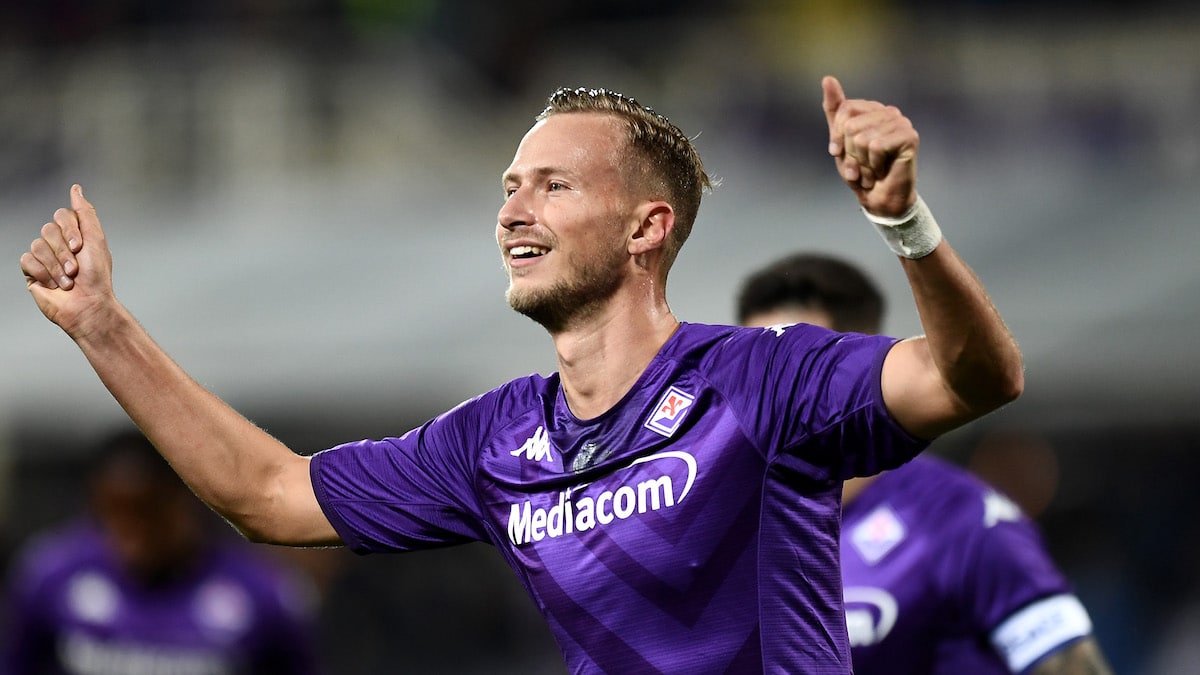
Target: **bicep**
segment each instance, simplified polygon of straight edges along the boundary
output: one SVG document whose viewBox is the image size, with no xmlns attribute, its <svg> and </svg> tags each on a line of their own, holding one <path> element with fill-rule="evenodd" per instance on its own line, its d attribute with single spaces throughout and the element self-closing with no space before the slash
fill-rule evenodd
<svg viewBox="0 0 1200 675">
<path fill-rule="evenodd" d="M 279 465 L 273 506 L 267 510 L 267 518 L 256 527 L 242 530 L 244 535 L 255 541 L 295 546 L 324 546 L 341 545 L 342 541 L 318 502 L 310 471 L 311 458 L 293 454 Z"/>
<path fill-rule="evenodd" d="M 895 420 L 909 433 L 920 438 L 931 439 L 960 426 L 973 418 L 971 411 L 952 391 L 937 369 L 924 337 L 914 337 L 897 342 L 889 351 L 884 361 L 880 377 L 884 404 Z"/>
</svg>

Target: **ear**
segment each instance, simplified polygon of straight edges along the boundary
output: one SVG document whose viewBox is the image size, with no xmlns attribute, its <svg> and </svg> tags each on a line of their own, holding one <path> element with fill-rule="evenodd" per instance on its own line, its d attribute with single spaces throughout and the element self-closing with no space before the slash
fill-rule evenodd
<svg viewBox="0 0 1200 675">
<path fill-rule="evenodd" d="M 628 249 L 631 255 L 640 255 L 662 247 L 674 226 L 674 212 L 670 204 L 664 201 L 645 202 L 637 208 L 638 226 L 632 231 L 628 240 Z"/>
</svg>

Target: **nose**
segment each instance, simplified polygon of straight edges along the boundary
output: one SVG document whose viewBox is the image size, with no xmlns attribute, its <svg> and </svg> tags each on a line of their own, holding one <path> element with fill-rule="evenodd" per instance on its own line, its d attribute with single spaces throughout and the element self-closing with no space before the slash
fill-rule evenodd
<svg viewBox="0 0 1200 675">
<path fill-rule="evenodd" d="M 525 189 L 519 188 L 506 198 L 498 214 L 498 222 L 501 227 L 507 230 L 511 230 L 521 226 L 526 226 L 533 223 L 534 217 L 528 203 Z"/>
</svg>

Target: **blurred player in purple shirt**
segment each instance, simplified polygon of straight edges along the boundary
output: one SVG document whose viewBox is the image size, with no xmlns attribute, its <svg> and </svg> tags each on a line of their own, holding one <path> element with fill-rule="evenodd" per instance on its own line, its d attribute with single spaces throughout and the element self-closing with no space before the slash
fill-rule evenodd
<svg viewBox="0 0 1200 675">
<path fill-rule="evenodd" d="M 600 89 L 559 89 L 525 135 L 501 178 L 504 201 L 497 216 L 496 238 L 509 279 L 508 303 L 547 329 L 554 342 L 558 372 L 520 378 L 468 401 L 400 437 L 346 444 L 309 458 L 297 455 L 199 386 L 159 348 L 112 293 L 110 256 L 96 212 L 78 186 L 20 261 L 31 293 L 42 312 L 75 340 L 105 385 L 196 492 L 251 539 L 298 545 L 346 544 L 358 552 L 406 551 L 480 540 L 495 545 L 546 617 L 571 672 L 758 672 L 847 673 L 851 670 L 838 562 L 841 481 L 898 466 L 935 438 L 1013 400 L 1024 388 L 1020 352 L 978 279 L 951 248 L 915 187 L 918 134 L 897 108 L 866 99 L 847 99 L 839 81 L 829 76 L 821 84 L 831 156 L 840 177 L 902 265 L 922 314 L 925 335 L 905 340 L 876 336 L 845 337 L 811 326 L 764 330 L 680 323 L 666 301 L 666 279 L 711 184 L 690 138 L 665 117 L 625 96 Z M 372 284 L 387 277 L 380 270 L 362 269 L 352 275 Z M 495 338 L 496 358 L 505 358 L 505 339 Z"/>
<path fill-rule="evenodd" d="M 8 580 L 2 672 L 8 675 L 110 675 L 161 674 L 209 675 L 308 674 L 316 672 L 310 607 L 298 578 L 260 553 L 212 528 L 213 518 L 140 433 L 119 434 L 108 442 L 89 477 L 90 514 L 72 525 L 38 535 L 26 545 L 11 569 Z"/>
<path fill-rule="evenodd" d="M 849 479 L 844 486 L 841 556 L 845 600 L 854 669 L 858 675 L 1033 673 L 1037 675 L 1109 672 L 1091 631 L 1090 617 L 1047 552 L 1036 527 L 1011 500 L 966 471 L 932 456 L 921 456 L 902 466 L 878 475 Z M 736 304 L 739 324 L 763 327 L 805 323 L 843 332 L 877 334 L 882 328 L 885 301 L 873 282 L 856 267 L 834 256 L 799 252 L 776 261 L 746 277 Z"/>
</svg>

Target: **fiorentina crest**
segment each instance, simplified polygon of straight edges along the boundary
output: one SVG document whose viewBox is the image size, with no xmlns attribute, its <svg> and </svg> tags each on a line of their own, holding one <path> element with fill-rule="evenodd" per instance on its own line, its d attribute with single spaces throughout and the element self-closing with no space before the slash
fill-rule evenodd
<svg viewBox="0 0 1200 675">
<path fill-rule="evenodd" d="M 673 386 L 667 390 L 646 422 L 644 427 L 668 438 L 672 436 L 695 401 L 695 397 Z"/>
</svg>

